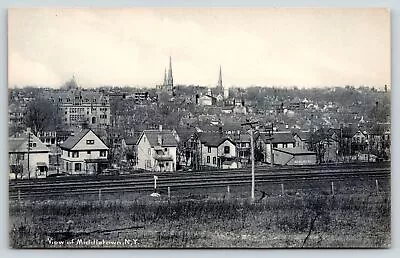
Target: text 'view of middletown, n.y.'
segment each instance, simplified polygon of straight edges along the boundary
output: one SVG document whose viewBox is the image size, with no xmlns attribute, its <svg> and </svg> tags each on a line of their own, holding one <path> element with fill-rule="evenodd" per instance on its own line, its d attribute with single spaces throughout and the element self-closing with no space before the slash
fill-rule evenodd
<svg viewBox="0 0 400 258">
<path fill-rule="evenodd" d="M 14 248 L 390 248 L 391 242 L 391 136 L 390 12 L 386 9 L 292 9 L 191 8 L 61 9 L 44 8 L 32 9 L 15 8 L 8 11 L 8 67 L 9 247 Z"/>
</svg>

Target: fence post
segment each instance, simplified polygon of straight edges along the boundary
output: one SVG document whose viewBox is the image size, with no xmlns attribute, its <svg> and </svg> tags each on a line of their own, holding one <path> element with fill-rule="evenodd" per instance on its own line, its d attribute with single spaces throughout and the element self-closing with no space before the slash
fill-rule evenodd
<svg viewBox="0 0 400 258">
<path fill-rule="evenodd" d="M 285 184 L 281 183 L 281 193 L 283 197 L 285 194 L 284 185 Z"/>
<path fill-rule="evenodd" d="M 101 197 L 102 191 L 100 187 L 98 194 L 98 200 L 101 201 Z"/>
<path fill-rule="evenodd" d="M 21 192 L 22 191 L 18 190 L 18 200 L 20 203 L 21 199 Z"/>
<path fill-rule="evenodd" d="M 166 188 L 168 189 L 168 199 L 170 199 L 170 187 Z"/>
<path fill-rule="evenodd" d="M 378 196 L 379 193 L 379 188 L 378 179 L 375 180 L 376 192 Z"/>
<path fill-rule="evenodd" d="M 331 193 L 333 197 L 335 194 L 334 187 L 334 183 L 332 180 L 331 185 Z"/>
<path fill-rule="evenodd" d="M 230 194 L 230 186 L 228 184 L 227 189 L 227 193 Z"/>
</svg>

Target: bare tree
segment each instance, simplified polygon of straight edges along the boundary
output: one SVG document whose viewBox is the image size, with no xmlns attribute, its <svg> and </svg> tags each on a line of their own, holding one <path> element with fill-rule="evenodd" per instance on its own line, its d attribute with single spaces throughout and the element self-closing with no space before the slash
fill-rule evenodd
<svg viewBox="0 0 400 258">
<path fill-rule="evenodd" d="M 32 132 L 36 135 L 45 131 L 46 130 L 55 130 L 61 123 L 61 118 L 58 113 L 57 108 L 53 103 L 45 99 L 39 98 L 29 103 L 26 114 L 25 119 L 25 125 L 31 128 Z"/>
</svg>

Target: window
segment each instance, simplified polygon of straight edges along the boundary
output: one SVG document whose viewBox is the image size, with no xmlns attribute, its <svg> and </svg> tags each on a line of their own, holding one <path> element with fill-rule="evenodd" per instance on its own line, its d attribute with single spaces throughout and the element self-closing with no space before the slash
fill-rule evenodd
<svg viewBox="0 0 400 258">
<path fill-rule="evenodd" d="M 285 142 L 283 145 L 283 148 L 287 148 L 288 146 L 287 142 L 286 144 Z"/>
<path fill-rule="evenodd" d="M 151 155 L 151 148 L 148 148 L 148 155 Z"/>
<path fill-rule="evenodd" d="M 207 163 L 210 163 L 210 156 L 207 156 Z"/>
<path fill-rule="evenodd" d="M 211 153 L 211 147 L 208 147 L 208 153 Z"/>
<path fill-rule="evenodd" d="M 273 145 L 273 148 L 277 148 L 278 146 L 277 142 L 276 144 L 275 142 Z"/>
<path fill-rule="evenodd" d="M 216 164 L 216 157 L 213 157 L 213 164 Z"/>
<path fill-rule="evenodd" d="M 68 150 L 67 156 L 70 157 L 70 152 Z"/>
<path fill-rule="evenodd" d="M 230 152 L 230 146 L 225 146 L 224 148 L 224 152 L 225 154 L 229 154 Z"/>
<path fill-rule="evenodd" d="M 81 171 L 81 163 L 75 163 L 75 171 Z"/>
<path fill-rule="evenodd" d="M 100 151 L 100 157 L 106 157 L 107 153 L 107 151 Z"/>
<path fill-rule="evenodd" d="M 151 168 L 151 160 L 146 160 L 146 168 Z"/>
<path fill-rule="evenodd" d="M 91 151 L 87 151 L 87 154 L 91 154 Z"/>
<path fill-rule="evenodd" d="M 79 158 L 79 152 L 77 151 L 73 151 L 72 153 L 72 157 L 74 158 L 76 158 L 74 157 Z"/>
<path fill-rule="evenodd" d="M 86 140 L 86 144 L 91 145 L 95 144 L 94 143 L 94 140 Z"/>
</svg>

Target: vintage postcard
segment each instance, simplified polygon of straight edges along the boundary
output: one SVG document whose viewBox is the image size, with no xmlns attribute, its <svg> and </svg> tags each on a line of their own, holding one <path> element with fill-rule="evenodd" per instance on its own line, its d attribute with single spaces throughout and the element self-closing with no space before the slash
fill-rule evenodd
<svg viewBox="0 0 400 258">
<path fill-rule="evenodd" d="M 389 248 L 391 244 L 391 59 L 390 10 L 382 8 L 346 9 L 188 8 L 131 8 L 109 9 L 81 8 L 15 8 L 8 10 L 8 72 L 9 248 L 339 248 Z"/>
</svg>

